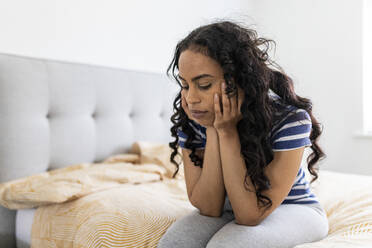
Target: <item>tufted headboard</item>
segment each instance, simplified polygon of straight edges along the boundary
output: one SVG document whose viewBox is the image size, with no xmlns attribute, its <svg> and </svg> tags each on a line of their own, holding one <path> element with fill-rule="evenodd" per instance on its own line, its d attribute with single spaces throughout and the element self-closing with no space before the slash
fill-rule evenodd
<svg viewBox="0 0 372 248">
<path fill-rule="evenodd" d="M 60 168 L 68 165 L 85 162 L 100 162 L 109 155 L 126 152 L 134 141 L 142 140 L 165 143 L 172 141 L 170 131 L 173 102 L 179 87 L 164 74 L 150 73 L 57 61 L 4 54 L 0 54 L 0 183 L 53 169 Z M 16 247 L 15 240 L 15 210 L 10 210 L 0 206 L 0 235 L 1 247 Z"/>
</svg>

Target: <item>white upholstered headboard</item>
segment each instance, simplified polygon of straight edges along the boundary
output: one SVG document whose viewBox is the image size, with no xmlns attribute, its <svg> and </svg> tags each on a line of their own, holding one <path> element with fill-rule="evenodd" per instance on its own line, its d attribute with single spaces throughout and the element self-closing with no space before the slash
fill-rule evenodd
<svg viewBox="0 0 372 248">
<path fill-rule="evenodd" d="M 0 183 L 44 171 L 82 162 L 98 162 L 110 155 L 119 153 L 126 152 L 134 141 L 142 140 L 166 143 L 173 141 L 170 134 L 172 108 L 174 99 L 179 87 L 164 74 L 159 74 L 56 61 L 4 54 L 0 54 Z M 10 210 L 0 206 L 0 235 L 1 247 L 16 247 L 15 240 L 15 210 Z"/>
</svg>

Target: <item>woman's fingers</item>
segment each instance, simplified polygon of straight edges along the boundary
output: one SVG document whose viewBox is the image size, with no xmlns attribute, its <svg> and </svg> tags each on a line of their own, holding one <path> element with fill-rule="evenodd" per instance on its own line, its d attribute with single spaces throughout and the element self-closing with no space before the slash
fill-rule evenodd
<svg viewBox="0 0 372 248">
<path fill-rule="evenodd" d="M 221 88 L 222 94 L 220 102 L 220 97 L 218 93 L 215 93 L 214 97 L 214 101 L 215 119 L 214 126 L 217 128 L 230 128 L 233 124 L 236 125 L 238 121 L 242 120 L 242 115 L 240 109 L 244 98 L 244 94 L 243 90 L 239 88 L 235 96 L 230 99 L 225 92 L 226 86 L 227 85 L 221 84 Z"/>
<path fill-rule="evenodd" d="M 222 84 L 222 97 L 223 113 L 227 115 L 231 114 L 230 113 L 230 99 L 228 98 L 226 92 L 225 94 L 226 84 L 224 81 Z"/>
<path fill-rule="evenodd" d="M 237 96 L 233 96 L 231 100 L 230 98 L 231 108 L 231 112 L 232 116 L 234 116 L 238 113 L 237 104 L 238 106 L 237 100 L 238 102 L 238 94 L 235 95 Z"/>
<path fill-rule="evenodd" d="M 220 102 L 219 98 L 218 93 L 215 93 L 214 98 L 214 108 L 216 117 L 220 118 L 222 115 L 220 104 Z"/>
</svg>

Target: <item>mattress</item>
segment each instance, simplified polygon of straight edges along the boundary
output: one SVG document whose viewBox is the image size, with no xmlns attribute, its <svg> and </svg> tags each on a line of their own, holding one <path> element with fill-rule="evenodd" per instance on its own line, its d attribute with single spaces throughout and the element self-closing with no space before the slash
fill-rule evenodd
<svg viewBox="0 0 372 248">
<path fill-rule="evenodd" d="M 314 186 L 314 191 L 321 201 L 329 221 L 329 235 L 324 239 L 314 243 L 300 245 L 301 248 L 309 247 L 313 248 L 334 247 L 371 247 L 372 240 L 371 236 L 372 232 L 372 205 L 371 180 L 370 176 L 347 174 L 332 172 L 323 170 L 319 175 L 319 179 Z M 16 243 L 18 248 L 30 247 L 31 241 L 31 234 L 33 219 L 36 213 L 36 208 L 18 210 L 16 214 Z M 224 210 L 232 210 L 231 205 L 226 195 Z M 154 183 L 151 187 L 151 189 L 157 185 L 161 188 L 156 188 L 155 192 L 163 192 L 162 184 L 158 184 Z M 173 206 L 186 202 L 183 198 L 181 201 L 174 201 Z M 340 191 L 339 189 L 340 185 L 344 185 L 347 181 L 347 186 Z M 171 199 L 171 195 L 167 198 Z"/>
<path fill-rule="evenodd" d="M 16 221 L 15 225 L 16 229 L 15 231 L 17 248 L 30 248 L 31 246 L 31 235 L 32 225 L 34 214 L 36 210 L 36 208 L 33 208 L 29 209 L 23 209 L 17 210 L 16 215 Z"/>
</svg>

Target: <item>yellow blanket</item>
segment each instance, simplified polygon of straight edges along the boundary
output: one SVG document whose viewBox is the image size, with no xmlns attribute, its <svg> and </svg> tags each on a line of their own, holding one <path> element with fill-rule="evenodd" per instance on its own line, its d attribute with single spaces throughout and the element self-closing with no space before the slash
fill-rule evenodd
<svg viewBox="0 0 372 248">
<path fill-rule="evenodd" d="M 169 161 L 170 150 L 168 145 L 153 144 L 145 142 L 135 142 L 132 147 L 131 154 L 122 154 L 109 157 L 102 163 L 83 163 L 9 182 L 0 185 L 0 204 L 14 209 L 18 208 L 37 207 L 32 225 L 31 248 L 50 247 L 155 247 L 163 234 L 174 221 L 195 209 L 188 201 L 182 164 L 176 179 L 170 179 L 176 169 Z M 327 214 L 329 222 L 329 236 L 318 242 L 299 245 L 294 248 L 316 248 L 335 247 L 339 248 L 364 247 L 372 247 L 372 177 L 326 171 L 319 171 L 319 178 L 312 186 L 314 192 L 318 197 Z"/>
<path fill-rule="evenodd" d="M 176 178 L 171 180 L 175 167 L 169 162 L 170 148 L 166 145 L 157 145 L 145 142 L 137 142 L 133 144 L 131 152 L 136 154 L 127 154 L 112 156 L 99 165 L 90 164 L 89 169 L 97 168 L 97 170 L 79 170 L 78 174 L 88 173 L 89 177 L 96 179 L 91 184 L 96 186 L 91 188 L 90 193 L 73 201 L 40 207 L 36 210 L 32 227 L 31 242 L 31 248 L 42 247 L 126 247 L 156 247 L 159 240 L 169 226 L 177 219 L 188 213 L 194 208 L 188 201 L 182 165 Z"/>
<path fill-rule="evenodd" d="M 167 177 L 171 178 L 176 167 L 169 162 L 170 148 L 162 144 L 154 144 L 146 142 L 137 142 L 132 145 L 131 153 L 118 155 L 109 157 L 102 163 L 82 163 L 61 168 L 0 184 L 0 204 L 10 209 L 19 209 L 30 208 L 73 200 L 98 191 L 127 184 L 136 184 L 160 181 Z M 183 179 L 183 169 L 181 166 L 176 178 Z"/>
<path fill-rule="evenodd" d="M 81 247 L 155 247 L 168 227 L 177 219 L 190 212 L 194 207 L 189 204 L 183 181 L 166 179 L 165 181 L 136 185 L 127 185 L 97 192 L 67 203 L 41 207 L 36 210 L 32 230 L 31 248 L 48 247 L 72 247 L 76 248 Z"/>
</svg>

